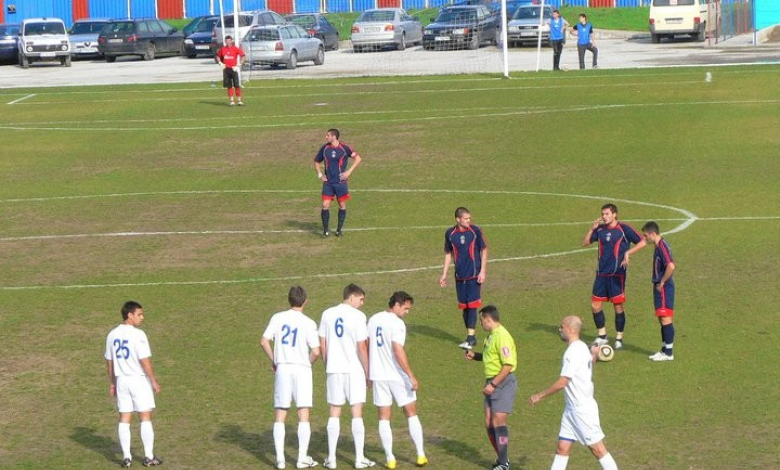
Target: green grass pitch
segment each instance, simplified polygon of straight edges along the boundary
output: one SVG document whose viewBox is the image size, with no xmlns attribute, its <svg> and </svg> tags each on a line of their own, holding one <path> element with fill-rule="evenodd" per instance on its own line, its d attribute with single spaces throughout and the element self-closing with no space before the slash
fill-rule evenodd
<svg viewBox="0 0 780 470">
<path fill-rule="evenodd" d="M 510 459 L 517 470 L 550 468 L 564 397 L 552 397 L 531 409 L 526 399 L 556 379 L 564 346 L 555 335 L 560 317 L 574 313 L 585 318 L 585 340 L 594 338 L 589 302 L 596 252 L 580 248 L 581 239 L 603 203 L 617 202 L 621 218 L 638 228 L 648 219 L 658 220 L 669 239 L 678 265 L 675 362 L 656 364 L 646 359 L 661 343 L 650 290 L 650 247 L 632 257 L 628 284 L 626 348 L 610 363 L 596 365 L 595 383 L 607 445 L 621 468 L 694 470 L 779 468 L 779 425 L 777 292 L 780 267 L 780 158 L 780 66 L 714 68 L 708 84 L 701 68 L 519 74 L 509 81 L 490 75 L 417 78 L 251 81 L 245 90 L 245 108 L 229 109 L 224 91 L 202 83 L 116 87 L 0 90 L 0 346 L 0 469 L 113 469 L 120 459 L 113 400 L 108 395 L 103 349 L 106 333 L 119 322 L 120 304 L 131 298 L 143 303 L 161 391 L 155 416 L 156 450 L 170 469 L 272 468 L 272 374 L 258 342 L 270 315 L 285 308 L 289 285 L 303 284 L 310 296 L 307 312 L 317 321 L 322 310 L 339 302 L 342 288 L 352 281 L 367 289 L 366 314 L 381 311 L 393 290 L 405 289 L 417 298 L 408 322 L 408 353 L 420 382 L 419 407 L 431 469 L 487 469 L 494 458 L 483 428 L 480 365 L 465 362 L 457 345 L 464 333 L 452 286 L 438 287 L 444 232 L 459 204 L 468 207 L 486 234 L 491 254 L 483 300 L 498 306 L 519 347 L 519 393 L 510 424 Z M 329 127 L 337 127 L 365 160 L 353 176 L 345 238 L 319 239 L 319 184 L 310 162 Z M 323 366 L 316 363 L 311 453 L 320 463 L 327 453 Z M 401 412 L 395 411 L 394 428 L 399 469 L 414 467 L 414 453 Z M 367 457 L 383 462 L 374 406 L 365 409 Z M 339 451 L 340 468 L 350 468 L 354 453 L 345 417 Z M 577 447 L 568 468 L 598 468 L 588 450 Z M 288 420 L 288 462 L 294 461 L 295 429 Z M 139 465 L 141 439 L 133 426 L 133 450 Z"/>
</svg>

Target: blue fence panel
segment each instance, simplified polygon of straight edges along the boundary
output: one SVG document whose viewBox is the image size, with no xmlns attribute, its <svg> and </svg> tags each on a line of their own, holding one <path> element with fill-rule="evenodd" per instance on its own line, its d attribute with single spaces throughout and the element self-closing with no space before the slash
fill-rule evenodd
<svg viewBox="0 0 780 470">
<path fill-rule="evenodd" d="M 451 1 L 449 0 L 429 0 L 429 7 L 432 8 L 439 8 L 447 4 L 451 3 Z"/>
<path fill-rule="evenodd" d="M 320 8 L 320 0 L 295 0 L 295 9 L 296 13 L 310 13 L 319 12 Z"/>
<path fill-rule="evenodd" d="M 588 0 L 566 0 L 565 3 L 567 7 L 587 7 L 588 5 Z"/>
<path fill-rule="evenodd" d="M 267 9 L 267 5 L 265 0 L 241 0 L 241 6 L 244 11 L 257 10 L 263 10 Z"/>
<path fill-rule="evenodd" d="M 123 19 L 128 18 L 127 4 L 123 1 L 109 0 L 88 0 L 89 14 L 91 18 L 106 18 Z"/>
<path fill-rule="evenodd" d="M 155 0 L 131 0 L 130 13 L 133 18 L 152 18 L 156 17 L 155 4 Z"/>
<path fill-rule="evenodd" d="M 762 29 L 780 23 L 780 3 L 775 0 L 755 0 L 754 9 L 755 7 L 755 21 L 756 29 Z"/>
<path fill-rule="evenodd" d="M 424 0 L 402 0 L 401 6 L 405 9 L 407 10 L 418 9 L 423 9 L 427 6 L 425 6 L 426 1 Z"/>
<path fill-rule="evenodd" d="M 51 16 L 62 19 L 67 27 L 71 27 L 73 20 L 73 7 L 72 0 L 55 0 L 51 2 L 53 9 L 53 11 Z"/>
<path fill-rule="evenodd" d="M 223 0 L 222 4 L 223 10 L 225 14 L 232 13 L 234 8 L 234 0 Z M 218 0 L 214 0 L 214 14 L 219 16 L 220 12 L 220 6 Z"/>
<path fill-rule="evenodd" d="M 376 0 L 353 0 L 353 7 L 354 11 L 364 11 L 370 9 L 376 8 L 377 3 Z"/>
<path fill-rule="evenodd" d="M 346 12 L 351 11 L 351 0 L 326 0 L 326 11 L 331 13 L 340 12 Z"/>
<path fill-rule="evenodd" d="M 214 12 L 210 11 L 210 0 L 185 0 L 185 13 L 188 18 L 193 18 L 199 16 L 203 16 L 210 15 L 217 12 L 216 6 Z"/>
</svg>

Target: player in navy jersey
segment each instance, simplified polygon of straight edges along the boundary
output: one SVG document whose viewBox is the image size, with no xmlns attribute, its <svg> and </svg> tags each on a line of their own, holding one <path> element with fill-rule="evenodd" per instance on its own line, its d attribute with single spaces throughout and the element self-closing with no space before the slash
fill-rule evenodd
<svg viewBox="0 0 780 470">
<path fill-rule="evenodd" d="M 597 273 L 593 288 L 591 303 L 594 321 L 599 333 L 595 344 L 602 345 L 608 342 L 602 303 L 608 301 L 613 303 L 615 314 L 615 328 L 616 332 L 615 349 L 622 349 L 626 319 L 624 307 L 625 297 L 625 283 L 630 256 L 645 246 L 646 242 L 634 228 L 617 220 L 618 210 L 614 204 L 606 204 L 601 207 L 601 217 L 596 220 L 583 239 L 582 246 L 587 246 L 594 242 L 598 241 L 599 245 Z"/>
<path fill-rule="evenodd" d="M 321 216 L 323 227 L 323 237 L 329 237 L 330 206 L 333 199 L 337 200 L 339 206 L 336 236 L 341 236 L 346 214 L 346 201 L 351 198 L 347 183 L 349 178 L 362 160 L 352 147 L 339 141 L 340 133 L 337 129 L 329 129 L 325 135 L 326 144 L 322 146 L 314 159 L 314 165 L 319 179 L 323 182 L 322 195 L 322 207 Z M 354 159 L 350 168 L 348 164 L 350 158 Z"/>
<path fill-rule="evenodd" d="M 486 277 L 487 253 L 487 246 L 481 229 L 477 226 L 471 224 L 470 212 L 464 207 L 458 207 L 455 212 L 456 225 L 448 229 L 445 233 L 444 249 L 445 253 L 443 269 L 439 282 L 442 287 L 446 286 L 447 275 L 450 265 L 454 258 L 456 289 L 459 309 L 462 309 L 464 323 L 467 330 L 467 339 L 458 346 L 464 349 L 471 350 L 476 344 L 475 332 L 477 319 L 477 309 L 481 307 L 481 287 Z"/>
<path fill-rule="evenodd" d="M 661 326 L 662 346 L 660 351 L 648 357 L 654 361 L 670 361 L 674 360 L 673 351 L 673 345 L 675 333 L 673 323 L 675 290 L 675 286 L 672 276 L 676 267 L 671 250 L 667 242 L 660 234 L 660 229 L 657 223 L 653 221 L 649 221 L 641 228 L 646 241 L 655 246 L 653 261 L 653 270 L 652 277 L 655 311 Z"/>
</svg>

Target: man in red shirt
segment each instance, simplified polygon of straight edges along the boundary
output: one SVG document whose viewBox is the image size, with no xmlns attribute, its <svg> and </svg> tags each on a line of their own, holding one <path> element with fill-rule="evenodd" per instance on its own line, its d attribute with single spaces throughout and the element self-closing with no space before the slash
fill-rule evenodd
<svg viewBox="0 0 780 470">
<path fill-rule="evenodd" d="M 243 106 L 239 72 L 239 67 L 243 65 L 245 58 L 245 53 L 241 48 L 234 45 L 233 40 L 231 36 L 226 36 L 225 40 L 225 44 L 217 53 L 217 60 L 223 70 L 223 87 L 227 89 L 230 100 L 230 106 L 236 105 L 236 99 L 239 106 Z"/>
</svg>

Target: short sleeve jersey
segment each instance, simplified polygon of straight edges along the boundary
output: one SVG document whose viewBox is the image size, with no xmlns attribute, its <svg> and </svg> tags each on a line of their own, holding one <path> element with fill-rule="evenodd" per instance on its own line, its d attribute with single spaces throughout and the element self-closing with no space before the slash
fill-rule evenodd
<svg viewBox="0 0 780 470">
<path fill-rule="evenodd" d="M 477 277 L 481 269 L 482 261 L 482 250 L 487 247 L 481 228 L 475 225 L 472 225 L 466 229 L 460 229 L 457 225 L 448 229 L 445 233 L 444 249 L 446 253 L 450 253 L 453 255 L 455 267 L 455 279 L 462 281 L 473 279 Z"/>
<path fill-rule="evenodd" d="M 406 326 L 402 319 L 392 312 L 385 311 L 373 315 L 368 322 L 369 342 L 370 377 L 371 381 L 396 381 L 405 379 L 406 374 L 399 365 L 394 353 L 393 342 L 404 347 L 406 336 Z"/>
<path fill-rule="evenodd" d="M 578 408 L 584 406 L 591 406 L 595 404 L 594 391 L 594 385 L 592 381 L 592 354 L 588 346 L 582 340 L 577 340 L 570 344 L 564 354 L 563 358 L 562 367 L 560 375 L 570 379 L 564 390 L 566 403 L 566 407 L 571 408 Z"/>
<path fill-rule="evenodd" d="M 151 357 L 151 349 L 145 332 L 131 325 L 121 324 L 109 333 L 106 340 L 105 359 L 113 362 L 114 375 L 117 377 L 134 377 L 146 375 L 139 361 Z"/>
<path fill-rule="evenodd" d="M 357 353 L 357 343 L 366 340 L 368 336 L 366 326 L 366 317 L 363 312 L 343 303 L 323 311 L 319 329 L 319 338 L 325 338 L 327 346 L 327 356 L 326 373 L 357 373 L 362 372 L 363 368 Z"/>
<path fill-rule="evenodd" d="M 562 16 L 558 18 L 551 18 L 547 21 L 550 27 L 549 40 L 564 40 L 564 30 L 566 23 Z"/>
<path fill-rule="evenodd" d="M 223 63 L 228 67 L 234 67 L 238 65 L 239 61 L 239 57 L 244 57 L 245 55 L 244 51 L 239 47 L 234 45 L 230 47 L 224 46 L 219 49 L 217 54 Z"/>
<path fill-rule="evenodd" d="M 511 365 L 511 372 L 515 371 L 517 367 L 517 354 L 515 342 L 507 329 L 501 325 L 492 331 L 484 341 L 483 358 L 485 377 L 490 378 L 495 377 L 500 372 L 504 365 Z"/>
<path fill-rule="evenodd" d="M 652 282 L 655 283 L 659 283 L 662 279 L 668 265 L 674 261 L 671 249 L 666 240 L 662 238 L 656 246 L 654 252 Z M 666 283 L 669 285 L 675 285 L 671 276 Z"/>
<path fill-rule="evenodd" d="M 340 141 L 338 146 L 333 146 L 328 143 L 322 146 L 314 159 L 315 162 L 324 163 L 324 173 L 327 178 L 327 182 L 331 184 L 336 184 L 340 182 L 340 174 L 347 170 L 348 163 L 348 159 L 353 158 L 356 154 L 352 147 Z"/>
<path fill-rule="evenodd" d="M 613 227 L 601 226 L 594 230 L 589 241 L 593 242 L 598 241 L 598 266 L 597 273 L 601 275 L 624 275 L 626 272 L 626 268 L 621 266 L 622 261 L 631 244 L 636 244 L 643 240 L 641 236 L 634 228 L 627 224 L 622 223 L 618 223 Z"/>
<path fill-rule="evenodd" d="M 594 30 L 591 24 L 587 21 L 584 25 L 578 22 L 575 26 L 578 33 L 577 45 L 588 45 L 591 41 L 590 35 L 593 34 Z"/>
<path fill-rule="evenodd" d="M 312 367 L 309 359 L 310 349 L 319 347 L 319 341 L 316 324 L 313 320 L 297 310 L 290 309 L 273 315 L 267 327 L 262 336 L 274 342 L 274 365 L 285 364 Z"/>
</svg>

